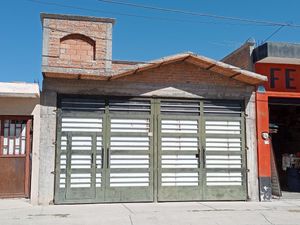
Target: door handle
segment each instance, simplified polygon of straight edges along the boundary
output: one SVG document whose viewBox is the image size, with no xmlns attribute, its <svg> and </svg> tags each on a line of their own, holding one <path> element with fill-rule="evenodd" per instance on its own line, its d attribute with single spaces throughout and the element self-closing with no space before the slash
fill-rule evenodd
<svg viewBox="0 0 300 225">
<path fill-rule="evenodd" d="M 92 153 L 91 156 L 91 163 L 93 166 L 94 162 L 94 153 Z"/>
<path fill-rule="evenodd" d="M 107 151 L 107 168 L 111 167 L 110 166 L 110 149 L 108 146 Z"/>
<path fill-rule="evenodd" d="M 194 155 L 196 156 L 195 157 L 199 159 L 199 153 L 198 153 Z"/>
<path fill-rule="evenodd" d="M 105 167 L 103 166 L 104 164 L 104 149 L 102 146 L 101 151 L 101 169 Z"/>
<path fill-rule="evenodd" d="M 203 168 L 205 168 L 206 164 L 205 166 L 206 162 L 205 164 L 206 159 L 205 154 L 205 149 L 203 146 L 202 151 L 202 158 L 203 164 Z"/>
</svg>

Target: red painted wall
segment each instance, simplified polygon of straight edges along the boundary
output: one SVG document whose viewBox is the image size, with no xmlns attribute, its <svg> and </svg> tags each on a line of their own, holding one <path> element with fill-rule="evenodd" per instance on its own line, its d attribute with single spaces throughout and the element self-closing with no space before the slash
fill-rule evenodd
<svg viewBox="0 0 300 225">
<path fill-rule="evenodd" d="M 276 64 L 259 63 L 255 64 L 255 72 L 268 76 L 268 81 L 264 85 L 267 91 L 289 92 L 299 92 L 300 94 L 300 65 L 277 64 Z"/>
<path fill-rule="evenodd" d="M 262 132 L 269 132 L 269 110 L 268 101 L 269 97 L 290 98 L 300 98 L 300 65 L 277 64 L 265 63 L 255 63 L 255 72 L 264 75 L 268 76 L 268 82 L 264 82 L 264 86 L 267 92 L 263 93 L 257 93 L 256 96 L 257 123 L 258 157 L 258 163 L 259 177 L 270 177 L 271 175 L 270 146 L 268 141 L 263 140 L 262 135 L 261 137 Z"/>
</svg>

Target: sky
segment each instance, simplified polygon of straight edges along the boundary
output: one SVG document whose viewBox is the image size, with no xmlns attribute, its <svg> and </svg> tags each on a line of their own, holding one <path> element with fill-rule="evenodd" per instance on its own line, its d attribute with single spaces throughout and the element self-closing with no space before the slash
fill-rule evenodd
<svg viewBox="0 0 300 225">
<path fill-rule="evenodd" d="M 215 19 L 200 16 L 196 16 L 138 8 L 102 2 L 97 0 L 10 0 L 1 2 L 0 13 L 0 52 L 1 56 L 0 65 L 1 69 L 0 76 L 0 82 L 19 81 L 42 83 L 41 65 L 42 37 L 42 29 L 40 19 L 40 12 L 116 18 L 116 23 L 113 29 L 113 59 L 120 60 L 147 61 L 174 54 L 189 51 L 215 59 L 219 60 L 237 48 L 250 38 L 254 39 L 258 44 L 262 43 L 280 27 L 245 23 L 236 21 Z M 141 0 L 120 0 L 120 1 L 166 8 L 225 16 L 256 20 L 263 20 L 295 24 L 300 24 L 300 0 L 254 0 L 250 1 L 232 0 L 223 1 L 219 0 L 153 0 L 149 1 Z M 284 27 L 267 41 L 300 43 L 300 26 L 298 27 Z"/>
</svg>

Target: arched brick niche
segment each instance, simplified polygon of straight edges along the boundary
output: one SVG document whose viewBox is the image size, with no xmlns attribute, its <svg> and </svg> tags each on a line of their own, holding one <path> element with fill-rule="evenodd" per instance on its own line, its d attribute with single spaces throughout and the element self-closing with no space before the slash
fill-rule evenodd
<svg viewBox="0 0 300 225">
<path fill-rule="evenodd" d="M 95 60 L 96 43 L 94 40 L 87 36 L 80 34 L 75 33 L 77 34 L 70 34 L 65 36 L 60 39 L 60 49 L 59 56 L 60 60 L 61 60 L 67 63 L 67 62 L 73 65 L 91 62 Z"/>
</svg>

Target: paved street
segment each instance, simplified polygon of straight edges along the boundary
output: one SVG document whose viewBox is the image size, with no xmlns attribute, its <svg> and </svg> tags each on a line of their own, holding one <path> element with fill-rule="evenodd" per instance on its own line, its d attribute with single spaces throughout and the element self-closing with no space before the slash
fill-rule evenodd
<svg viewBox="0 0 300 225">
<path fill-rule="evenodd" d="M 275 200 L 272 202 L 266 202 L 262 203 L 256 202 L 205 202 L 161 203 L 138 203 L 116 204 L 96 204 L 78 205 L 34 206 L 30 205 L 27 200 L 19 199 L 13 200 L 0 200 L 0 225 L 34 225 L 58 225 L 62 224 L 67 225 L 87 225 L 91 224 L 120 225 L 200 225 L 266 225 L 270 224 L 279 225 L 300 225 L 300 200 L 289 200 L 283 201 Z"/>
</svg>

